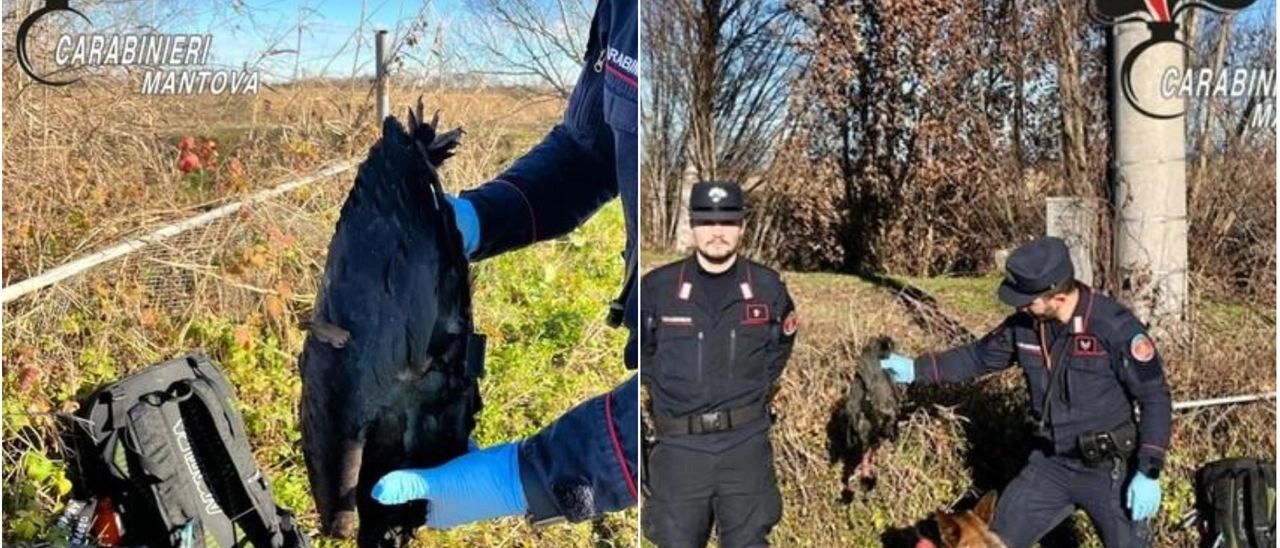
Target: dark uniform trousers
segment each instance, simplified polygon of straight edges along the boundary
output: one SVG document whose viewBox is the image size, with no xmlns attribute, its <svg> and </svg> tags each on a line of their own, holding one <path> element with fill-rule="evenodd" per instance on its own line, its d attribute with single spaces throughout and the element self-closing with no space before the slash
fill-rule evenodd
<svg viewBox="0 0 1280 548">
<path fill-rule="evenodd" d="M 1127 489 L 1135 471 L 1158 477 L 1171 436 L 1171 399 L 1161 360 L 1143 326 L 1127 307 L 1080 284 L 1080 301 L 1067 325 L 1038 321 L 1023 313 L 1016 313 L 975 343 L 936 354 L 926 354 L 915 360 L 916 382 L 956 382 L 1018 364 L 1029 388 L 1031 416 L 1039 425 L 1038 443 L 1026 466 L 999 497 L 991 527 L 1011 548 L 1028 548 L 1078 507 L 1086 512 L 1108 548 L 1141 548 L 1148 545 L 1148 523 L 1132 521 L 1127 508 Z M 1130 443 L 1127 448 L 1087 467 L 1082 458 L 1081 439 L 1095 439 L 1100 432 L 1116 432 L 1128 428 Z M 1134 413 L 1134 403 L 1140 408 L 1140 422 Z"/>
<path fill-rule="evenodd" d="M 644 535 L 661 548 L 699 548 L 706 545 L 713 527 L 718 531 L 720 546 L 731 548 L 768 546 L 768 533 L 781 518 L 782 504 L 774 470 L 766 408 L 772 388 L 791 353 L 797 323 L 789 295 L 776 271 L 740 258 L 727 276 L 736 277 L 714 285 L 728 295 L 707 295 L 708 283 L 699 282 L 696 259 L 692 258 L 652 270 L 641 282 L 642 378 L 649 390 L 659 440 L 648 456 L 647 474 L 649 491 L 642 514 Z"/>
<path fill-rule="evenodd" d="M 721 547 L 753 547 L 768 546 L 767 537 L 772 527 L 781 519 L 782 507 L 780 494 L 777 487 L 770 442 L 767 434 L 758 434 L 721 453 L 706 453 L 670 444 L 659 443 L 650 454 L 651 496 L 642 515 L 646 533 L 650 540 L 662 548 L 692 548 L 706 546 L 713 521 L 717 524 Z"/>
<path fill-rule="evenodd" d="M 1148 522 L 1133 522 L 1124 509 L 1128 482 L 1131 477 L 1126 463 L 1095 468 L 1087 467 L 1078 459 L 1059 456 L 1045 456 L 1043 452 L 1033 451 L 1027 465 L 1006 488 L 999 499 L 991 527 L 1010 548 L 1029 548 L 1069 515 L 1077 507 L 1082 509 L 1093 523 L 1107 548 L 1142 548 L 1150 545 Z"/>
</svg>

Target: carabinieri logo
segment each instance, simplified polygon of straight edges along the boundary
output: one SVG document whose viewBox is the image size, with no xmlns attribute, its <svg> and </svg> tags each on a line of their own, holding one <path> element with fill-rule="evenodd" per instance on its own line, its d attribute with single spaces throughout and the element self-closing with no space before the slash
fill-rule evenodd
<svg viewBox="0 0 1280 548">
<path fill-rule="evenodd" d="M 141 93 L 147 95 L 162 95 L 208 93 L 256 94 L 258 90 L 258 72 L 254 70 L 222 70 L 206 68 L 210 59 L 212 36 L 207 34 L 177 34 L 157 33 L 135 34 L 97 33 L 64 33 L 58 36 L 53 52 L 53 63 L 61 69 L 98 69 L 110 71 L 112 67 L 134 67 L 142 71 Z M 59 12 L 67 12 L 76 15 L 91 27 L 93 23 L 86 15 L 69 6 L 69 0 L 45 0 L 45 5 L 25 18 L 17 29 L 15 53 L 24 72 L 36 81 L 49 86 L 65 86 L 78 82 L 81 77 L 64 80 L 56 80 L 38 70 L 32 62 L 28 43 L 33 26 L 45 16 Z"/>
<path fill-rule="evenodd" d="M 1143 108 L 1135 94 L 1131 74 L 1134 64 L 1140 56 L 1154 46 L 1164 43 L 1175 43 L 1189 50 L 1190 46 L 1177 37 L 1179 16 L 1193 8 L 1200 8 L 1219 13 L 1229 13 L 1241 10 L 1253 4 L 1257 0 L 1091 0 L 1089 4 L 1091 17 L 1101 24 L 1110 26 L 1129 22 L 1146 22 L 1151 34 L 1149 39 L 1141 43 L 1126 55 L 1121 68 L 1121 87 L 1128 102 L 1138 111 L 1149 117 L 1159 119 L 1170 119 L 1182 116 L 1185 112 L 1169 113 L 1155 113 Z"/>
<path fill-rule="evenodd" d="M 65 11 L 76 15 L 91 25 L 92 23 L 83 13 L 69 6 L 69 0 L 46 0 L 44 7 L 37 10 L 23 20 L 16 33 L 16 54 L 21 68 L 32 78 L 41 83 L 52 86 L 64 86 L 78 81 L 80 78 L 64 81 L 48 80 L 41 75 L 37 75 L 31 64 L 27 50 L 27 38 L 32 26 L 43 16 L 60 11 Z"/>
</svg>

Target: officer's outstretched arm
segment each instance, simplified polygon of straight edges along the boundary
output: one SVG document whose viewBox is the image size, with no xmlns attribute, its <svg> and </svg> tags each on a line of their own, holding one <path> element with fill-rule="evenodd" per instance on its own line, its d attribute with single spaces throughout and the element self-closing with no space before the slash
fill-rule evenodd
<svg viewBox="0 0 1280 548">
<path fill-rule="evenodd" d="M 608 512 L 618 511 L 634 505 L 637 501 L 638 397 L 638 378 L 634 375 L 611 392 L 579 404 L 538 433 L 520 443 L 519 456 L 520 477 L 528 504 L 528 515 L 534 522 L 563 517 L 575 523 Z"/>
<path fill-rule="evenodd" d="M 556 126 L 539 144 L 492 181 L 460 194 L 474 206 L 479 226 L 479 243 L 471 258 L 481 259 L 566 234 L 581 225 L 618 192 L 612 132 L 601 116 L 602 110 L 603 76 L 589 65 L 584 68 L 569 103 L 564 122 Z M 580 127 L 589 121 L 597 122 L 589 127 Z"/>
<path fill-rule="evenodd" d="M 938 353 L 925 353 L 914 360 L 914 382 L 921 383 L 954 382 L 963 382 L 980 375 L 1004 369 L 1012 364 L 1015 353 L 1015 347 L 1009 327 L 1014 318 L 1010 317 L 980 339 L 971 344 L 957 347 Z"/>
<path fill-rule="evenodd" d="M 1162 360 L 1152 340 L 1137 319 L 1127 312 L 1118 329 L 1113 329 L 1108 341 L 1113 357 L 1113 366 L 1133 399 L 1137 401 L 1140 410 L 1139 429 L 1138 470 L 1152 478 L 1157 478 L 1164 462 L 1172 431 L 1172 407 L 1171 394 L 1163 370 Z"/>
</svg>

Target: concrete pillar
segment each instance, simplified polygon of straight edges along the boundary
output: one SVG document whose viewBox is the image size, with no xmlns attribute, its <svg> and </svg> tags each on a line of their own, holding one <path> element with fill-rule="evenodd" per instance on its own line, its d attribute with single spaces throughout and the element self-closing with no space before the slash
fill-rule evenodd
<svg viewBox="0 0 1280 548">
<path fill-rule="evenodd" d="M 1097 226 L 1099 203 L 1096 199 L 1077 197 L 1048 197 L 1046 201 L 1046 235 L 1059 237 L 1066 241 L 1069 248 L 1077 279 L 1091 286 L 1096 286 L 1099 274 L 1096 267 Z"/>
<path fill-rule="evenodd" d="M 680 200 L 677 218 L 675 248 L 675 252 L 682 254 L 693 249 L 694 243 L 688 215 L 688 206 L 693 185 L 698 181 L 697 171 L 691 161 L 686 168 L 681 179 Z"/>
<path fill-rule="evenodd" d="M 1183 46 L 1167 41 L 1149 48 L 1137 57 L 1128 76 L 1134 96 L 1145 113 L 1133 107 L 1124 90 L 1126 76 L 1121 69 L 1127 55 L 1150 38 L 1157 27 L 1138 22 L 1113 26 L 1113 139 L 1115 170 L 1114 192 L 1116 221 L 1114 258 L 1119 284 L 1117 295 L 1135 311 L 1157 336 L 1180 338 L 1186 334 L 1185 327 L 1187 300 L 1187 240 L 1185 134 L 1185 121 L 1183 115 L 1162 119 L 1147 114 L 1168 115 L 1185 111 L 1185 99 L 1177 96 L 1167 97 L 1160 92 L 1162 77 L 1171 67 L 1181 71 L 1185 64 Z M 1163 23 L 1165 32 L 1171 32 L 1170 23 Z"/>
</svg>

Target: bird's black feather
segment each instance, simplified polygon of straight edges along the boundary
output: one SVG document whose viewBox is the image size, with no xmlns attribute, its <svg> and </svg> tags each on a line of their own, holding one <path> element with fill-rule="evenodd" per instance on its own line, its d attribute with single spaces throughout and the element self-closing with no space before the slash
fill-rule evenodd
<svg viewBox="0 0 1280 548">
<path fill-rule="evenodd" d="M 480 404 L 476 379 L 468 376 L 465 345 L 472 330 L 470 271 L 454 218 L 436 170 L 458 146 L 462 130 L 436 133 L 438 117 L 424 124 L 421 99 L 416 112 L 410 111 L 408 129 L 392 116 L 383 121 L 382 137 L 369 151 L 343 207 L 332 238 L 311 324 L 325 329 L 309 332 L 299 364 L 303 381 L 302 442 L 313 493 L 324 533 L 347 538 L 354 532 L 354 517 L 359 508 L 361 546 L 401 545 L 426 514 L 422 503 L 383 508 L 368 496 L 373 485 L 385 472 L 438 465 L 464 453 Z M 334 328 L 349 334 L 341 345 L 332 345 Z"/>
</svg>

